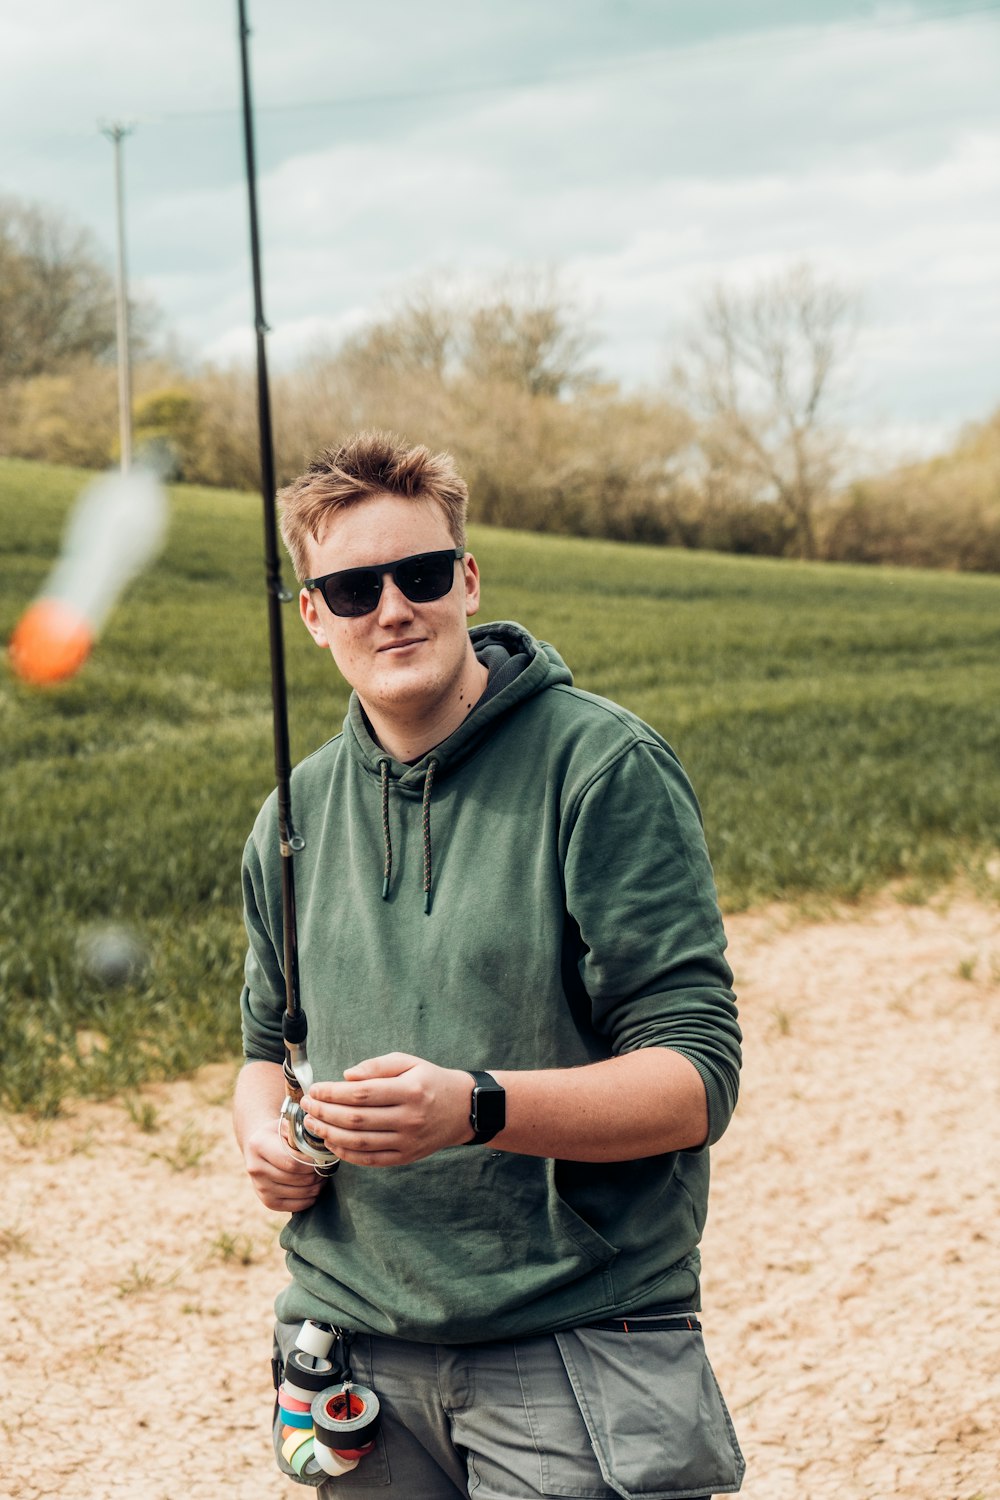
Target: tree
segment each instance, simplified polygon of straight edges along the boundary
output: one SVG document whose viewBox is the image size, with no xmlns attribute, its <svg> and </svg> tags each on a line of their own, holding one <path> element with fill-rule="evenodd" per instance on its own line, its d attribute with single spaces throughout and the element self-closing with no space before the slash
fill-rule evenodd
<svg viewBox="0 0 1000 1500">
<path fill-rule="evenodd" d="M 359 375 L 396 375 L 443 378 L 453 360 L 456 331 L 456 310 L 449 300 L 446 285 L 437 278 L 430 278 L 418 283 L 391 305 L 385 315 L 345 341 L 336 357 Z"/>
<path fill-rule="evenodd" d="M 82 359 L 110 360 L 116 351 L 115 284 L 91 233 L 64 223 L 51 209 L 0 198 L 0 384 L 61 370 Z M 141 306 L 133 342 L 143 343 L 153 320 L 150 308 Z"/>
<path fill-rule="evenodd" d="M 856 325 L 857 305 L 852 295 L 833 282 L 823 280 L 809 267 L 801 264 L 740 294 L 718 286 L 706 301 L 674 376 L 700 425 L 699 444 L 708 487 L 726 485 L 739 500 L 772 501 L 779 509 L 797 554 L 810 559 L 816 555 L 816 511 L 830 493 L 842 463 L 844 443 L 829 419 Z"/>
<path fill-rule="evenodd" d="M 461 357 L 465 376 L 488 382 L 498 381 L 515 386 L 533 396 L 561 397 L 586 388 L 595 381 L 595 371 L 585 361 L 596 340 L 574 300 L 561 287 L 554 270 L 525 270 L 503 274 L 469 298 L 463 319 Z"/>
<path fill-rule="evenodd" d="M 393 303 L 384 316 L 348 340 L 338 355 L 360 379 L 400 376 L 454 382 L 512 386 L 532 396 L 562 396 L 587 388 L 595 377 L 585 358 L 596 340 L 575 302 L 561 287 L 556 271 L 518 267 L 477 285 L 462 287 L 440 273 L 425 279 Z"/>
</svg>

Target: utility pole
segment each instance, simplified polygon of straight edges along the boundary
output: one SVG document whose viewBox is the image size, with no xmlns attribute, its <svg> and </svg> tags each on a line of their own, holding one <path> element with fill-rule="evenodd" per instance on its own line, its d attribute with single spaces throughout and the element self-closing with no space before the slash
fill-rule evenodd
<svg viewBox="0 0 1000 1500">
<path fill-rule="evenodd" d="M 114 146 L 117 236 L 116 312 L 120 445 L 120 465 L 122 473 L 127 473 L 131 466 L 132 452 L 132 414 L 127 282 L 125 247 L 122 145 L 123 139 L 132 132 L 133 127 L 115 123 L 99 124 L 99 128 Z"/>
</svg>

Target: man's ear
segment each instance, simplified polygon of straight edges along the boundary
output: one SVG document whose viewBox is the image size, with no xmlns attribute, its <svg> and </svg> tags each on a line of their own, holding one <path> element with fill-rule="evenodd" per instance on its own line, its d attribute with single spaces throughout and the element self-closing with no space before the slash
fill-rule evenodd
<svg viewBox="0 0 1000 1500">
<path fill-rule="evenodd" d="M 466 616 L 470 617 L 476 614 L 480 606 L 480 576 L 478 566 L 473 555 L 468 552 L 463 560 L 466 597 Z"/>
<path fill-rule="evenodd" d="M 299 603 L 300 615 L 309 633 L 317 645 L 323 649 L 329 649 L 330 644 L 326 631 L 325 625 L 314 601 L 314 591 L 302 588 L 299 594 Z"/>
</svg>

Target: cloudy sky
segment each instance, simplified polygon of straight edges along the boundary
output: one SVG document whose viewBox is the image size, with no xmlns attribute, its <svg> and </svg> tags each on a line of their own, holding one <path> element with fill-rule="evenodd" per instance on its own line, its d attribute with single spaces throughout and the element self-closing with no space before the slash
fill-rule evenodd
<svg viewBox="0 0 1000 1500">
<path fill-rule="evenodd" d="M 658 382 L 704 294 L 718 282 L 742 287 L 803 259 L 859 294 L 863 314 L 854 359 L 854 421 L 891 436 L 895 446 L 925 452 L 1000 405 L 1000 0 L 378 0 L 249 0 L 270 356 L 277 364 L 359 325 L 415 278 L 432 271 L 479 277 L 516 264 L 556 266 L 597 327 L 599 365 L 629 389 Z M 97 129 L 100 120 L 134 124 L 125 148 L 129 261 L 134 288 L 152 295 L 186 351 L 222 362 L 250 355 L 252 335 L 235 0 L 36 0 L 4 9 L 0 24 L 0 193 L 45 203 L 95 232 L 111 257 L 115 240 L 112 149 Z"/>
</svg>

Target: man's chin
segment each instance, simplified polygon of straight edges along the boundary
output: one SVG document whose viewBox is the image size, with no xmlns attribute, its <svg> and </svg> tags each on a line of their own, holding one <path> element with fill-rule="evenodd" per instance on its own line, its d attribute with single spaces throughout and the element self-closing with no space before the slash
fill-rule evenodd
<svg viewBox="0 0 1000 1500">
<path fill-rule="evenodd" d="M 426 707 L 429 699 L 433 697 L 433 684 L 428 681 L 427 674 L 414 664 L 410 671 L 405 668 L 404 663 L 400 662 L 389 671 L 383 673 L 370 695 L 370 702 L 376 711 L 391 712 L 401 709 L 420 709 Z"/>
</svg>

